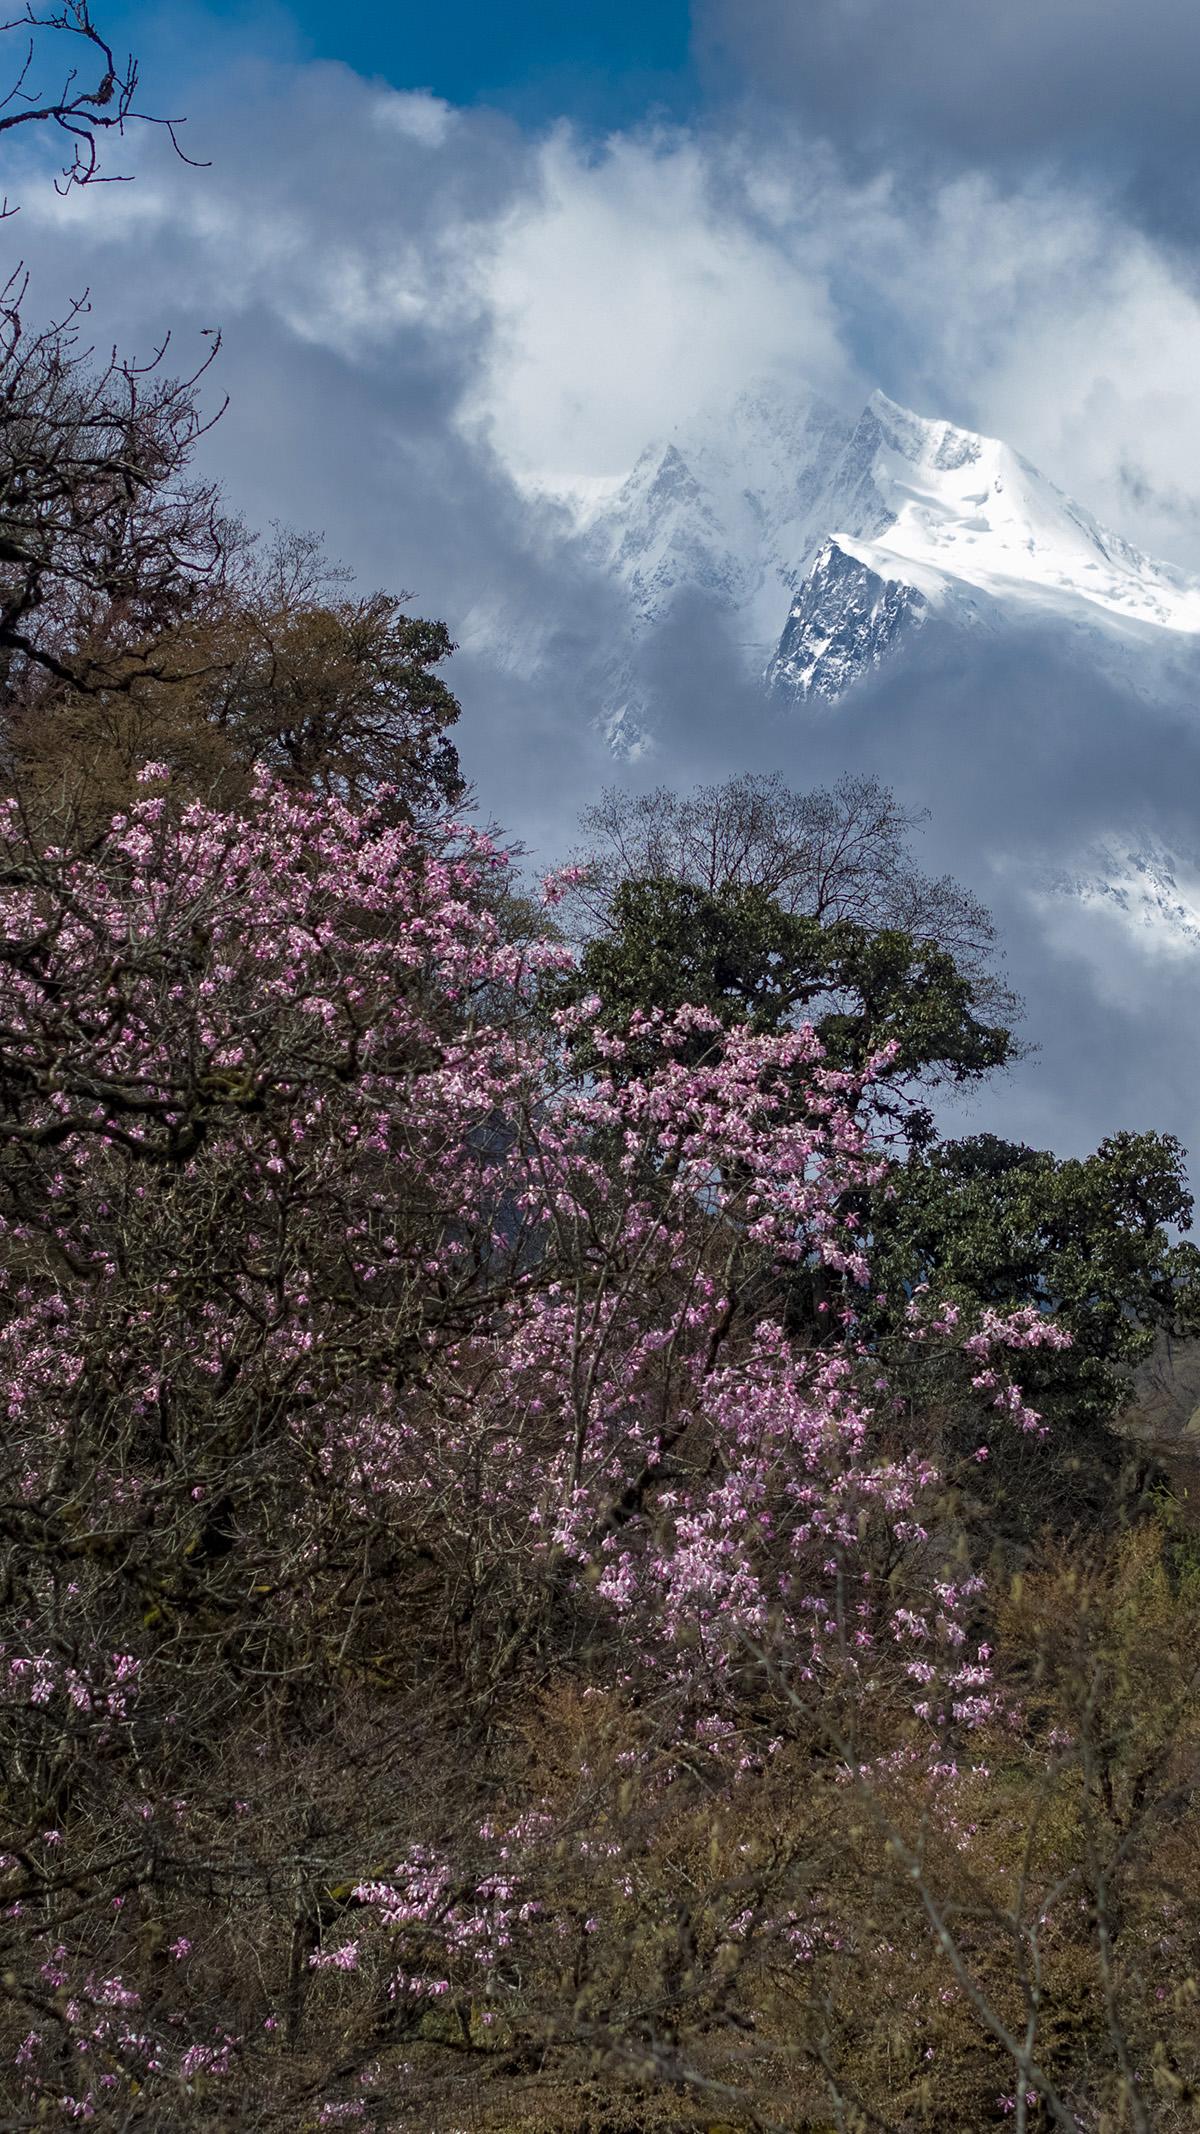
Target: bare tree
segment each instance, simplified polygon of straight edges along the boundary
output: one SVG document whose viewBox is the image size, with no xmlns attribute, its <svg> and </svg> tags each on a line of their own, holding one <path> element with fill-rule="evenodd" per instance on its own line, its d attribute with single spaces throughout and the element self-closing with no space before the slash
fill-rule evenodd
<svg viewBox="0 0 1200 2134">
<path fill-rule="evenodd" d="M 227 538 L 215 485 L 186 479 L 191 454 L 210 422 L 199 405 L 198 386 L 216 351 L 216 341 L 198 369 L 180 380 L 164 370 L 165 342 L 143 365 L 113 355 L 97 366 L 81 334 L 87 302 L 74 303 L 63 320 L 29 333 L 22 318 L 27 278 L 17 273 L 0 294 L 0 648 L 7 691 L 36 698 L 35 677 L 51 677 L 76 689 L 127 687 L 133 675 L 155 665 L 150 645 L 192 612 L 220 565 Z"/>
<path fill-rule="evenodd" d="M 677 881 L 713 894 L 735 889 L 764 891 L 786 912 L 828 923 L 846 921 L 869 930 L 897 929 L 948 953 L 976 983 L 978 999 L 1012 1015 L 1020 1005 L 996 975 L 997 937 L 992 917 L 971 891 L 948 875 L 930 876 L 915 861 L 910 843 L 928 815 L 905 808 L 892 791 L 872 776 L 846 774 L 832 788 L 798 791 L 780 776 L 745 773 L 683 795 L 665 787 L 638 795 L 611 788 L 581 816 L 583 843 L 571 856 L 586 876 L 561 909 L 566 930 L 582 940 L 607 931 L 616 892 L 622 883 L 641 878 Z"/>
<path fill-rule="evenodd" d="M 0 287 L 0 682 L 11 724 L 40 711 L 46 688 L 65 684 L 76 690 L 127 688 L 133 675 L 154 661 L 146 647 L 189 615 L 220 564 L 225 543 L 215 488 L 186 479 L 191 453 L 210 421 L 200 410 L 198 383 L 217 352 L 215 337 L 203 361 L 182 379 L 166 372 L 166 340 L 143 363 L 112 354 L 97 363 L 83 333 L 90 303 L 84 294 L 47 326 L 30 329 L 25 314 L 29 275 L 18 265 Z M 100 181 L 100 140 L 109 131 L 122 136 L 134 121 L 164 126 L 181 157 L 176 120 L 159 118 L 137 107 L 138 61 L 118 57 L 92 17 L 89 0 L 63 0 L 63 5 L 0 21 L 0 34 L 24 38 L 24 50 L 0 107 L 0 134 L 27 126 L 56 129 L 69 140 L 69 158 L 58 178 L 59 191 Z M 41 81 L 53 66 L 57 87 L 46 91 Z M 0 217 L 16 212 L 5 198 Z"/>
</svg>

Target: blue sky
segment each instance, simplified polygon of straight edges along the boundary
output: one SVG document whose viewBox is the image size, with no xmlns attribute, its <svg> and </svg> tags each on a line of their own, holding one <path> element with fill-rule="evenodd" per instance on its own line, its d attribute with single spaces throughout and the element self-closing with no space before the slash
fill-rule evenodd
<svg viewBox="0 0 1200 2134">
<path fill-rule="evenodd" d="M 699 91 L 690 52 L 691 12 L 686 0 L 512 0 L 506 5 L 474 0 L 378 5 L 375 0 L 297 0 L 290 7 L 263 0 L 214 0 L 205 15 L 194 15 L 184 3 L 148 8 L 126 3 L 118 15 L 109 10 L 106 19 L 118 27 L 121 40 L 150 56 L 157 79 L 169 72 L 183 82 L 190 68 L 202 64 L 214 17 L 244 50 L 286 52 L 299 59 L 340 60 L 366 77 L 381 77 L 397 88 L 427 89 L 459 106 L 488 104 L 533 127 L 564 116 L 595 130 L 625 126 L 655 111 L 678 117 L 695 108 Z"/>
<path fill-rule="evenodd" d="M 521 5 L 492 4 L 492 0 L 448 0 L 448 4 L 380 6 L 357 0 L 339 7 L 326 0 L 304 0 L 293 11 L 301 32 L 317 54 L 343 59 L 363 72 L 379 72 L 398 87 L 427 87 L 456 104 L 490 102 L 530 118 L 572 112 L 601 124 L 620 124 L 655 101 L 678 105 L 688 93 L 689 10 L 685 0 L 523 0 Z"/>
</svg>

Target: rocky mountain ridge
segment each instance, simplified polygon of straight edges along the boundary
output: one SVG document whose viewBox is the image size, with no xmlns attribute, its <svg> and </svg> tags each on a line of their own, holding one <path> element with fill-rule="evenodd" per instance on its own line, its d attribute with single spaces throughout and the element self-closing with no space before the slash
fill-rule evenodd
<svg viewBox="0 0 1200 2134">
<path fill-rule="evenodd" d="M 700 594 L 720 604 L 770 689 L 787 698 L 836 700 L 895 653 L 914 629 L 934 616 L 954 628 L 999 631 L 1031 623 L 1069 631 L 1095 665 L 1156 694 L 1166 670 L 1200 640 L 1200 581 L 1150 558 L 1101 524 L 1003 442 L 915 414 L 876 392 L 854 423 L 807 390 L 785 398 L 757 388 L 644 452 L 625 481 L 580 505 L 577 530 L 586 556 L 623 586 L 635 637 L 664 618 L 679 593 Z"/>
</svg>

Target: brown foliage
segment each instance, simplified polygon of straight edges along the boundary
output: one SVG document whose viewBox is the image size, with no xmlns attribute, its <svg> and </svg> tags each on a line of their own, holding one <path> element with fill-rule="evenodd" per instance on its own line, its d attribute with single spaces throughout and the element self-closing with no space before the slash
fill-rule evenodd
<svg viewBox="0 0 1200 2134">
<path fill-rule="evenodd" d="M 464 798 L 457 756 L 448 734 L 460 707 L 436 670 L 453 649 L 445 626 L 406 615 L 401 598 L 381 591 L 359 597 L 325 560 L 314 537 L 278 534 L 265 550 L 214 514 L 212 569 L 188 580 L 188 598 L 168 625 L 113 643 L 113 629 L 88 635 L 88 670 L 81 680 L 64 657 L 52 674 L 30 666 L 0 702 L 9 783 L 30 812 L 72 840 L 85 839 L 134 797 L 138 768 L 149 760 L 165 764 L 177 793 L 237 806 L 256 770 L 360 804 L 387 785 L 405 817 L 435 814 Z M 170 500 L 160 497 L 145 506 L 148 521 L 161 506 L 163 542 L 173 543 Z"/>
</svg>

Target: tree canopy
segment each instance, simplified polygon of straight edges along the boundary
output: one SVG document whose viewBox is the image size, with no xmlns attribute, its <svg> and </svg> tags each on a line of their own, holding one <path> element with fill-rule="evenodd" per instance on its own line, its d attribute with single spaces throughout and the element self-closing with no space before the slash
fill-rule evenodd
<svg viewBox="0 0 1200 2134">
<path fill-rule="evenodd" d="M 606 930 L 585 943 L 568 990 L 595 991 L 618 1018 L 637 1008 L 671 1014 L 687 1002 L 710 1009 L 723 1029 L 740 1024 L 757 1031 L 780 1031 L 806 1021 L 816 1027 L 829 1059 L 855 1073 L 888 1048 L 887 1101 L 881 1084 L 875 1095 L 917 1137 L 929 1132 L 928 1115 L 916 1101 L 915 1091 L 977 1078 L 1004 1064 L 1013 1049 L 1012 1033 L 976 1013 L 976 987 L 947 951 L 895 928 L 871 928 L 843 918 L 827 921 L 786 910 L 759 889 L 705 890 L 679 881 L 634 878 L 621 883 L 613 893 Z"/>
</svg>

